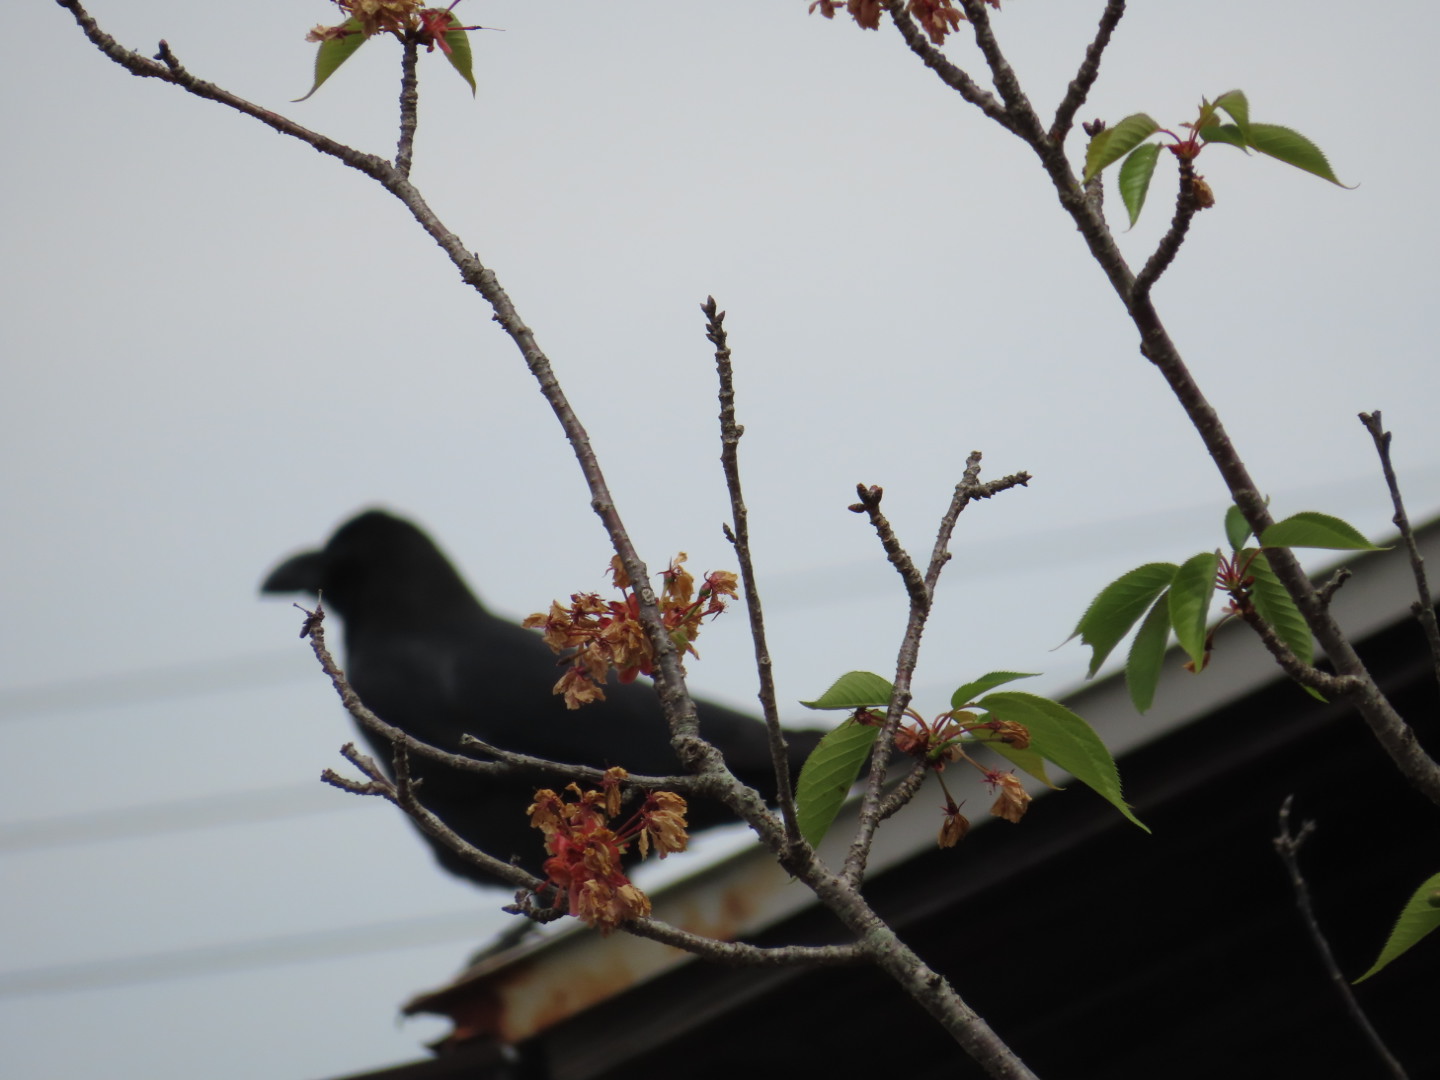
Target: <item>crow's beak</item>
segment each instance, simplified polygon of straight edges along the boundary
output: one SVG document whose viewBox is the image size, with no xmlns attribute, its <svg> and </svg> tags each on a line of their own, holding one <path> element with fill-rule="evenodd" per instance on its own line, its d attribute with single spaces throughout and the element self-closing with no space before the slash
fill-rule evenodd
<svg viewBox="0 0 1440 1080">
<path fill-rule="evenodd" d="M 319 594 L 323 583 L 324 553 L 320 551 L 311 551 L 296 555 L 276 566 L 262 582 L 261 593 L 278 594 L 301 593 Z"/>
</svg>

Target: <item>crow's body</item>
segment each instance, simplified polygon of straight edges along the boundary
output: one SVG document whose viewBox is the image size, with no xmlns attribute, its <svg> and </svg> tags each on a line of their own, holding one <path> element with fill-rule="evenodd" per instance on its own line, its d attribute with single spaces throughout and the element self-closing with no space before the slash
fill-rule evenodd
<svg viewBox="0 0 1440 1080">
<path fill-rule="evenodd" d="M 294 556 L 273 569 L 261 588 L 265 593 L 322 592 L 326 607 L 344 620 L 347 677 L 366 705 L 388 723 L 436 747 L 458 753 L 464 733 L 503 748 L 564 763 L 623 767 L 635 774 L 674 774 L 680 771 L 657 698 L 649 686 L 609 684 L 605 700 L 571 712 L 551 690 L 562 670 L 538 634 L 488 614 L 435 544 L 413 524 L 379 511 L 366 511 L 340 527 L 323 549 Z M 530 828 L 525 811 L 537 786 L 560 786 L 555 779 L 481 777 L 412 758 L 421 801 L 455 831 L 482 850 L 538 873 L 544 856 L 541 833 Z M 752 717 L 699 701 L 701 733 L 717 746 L 736 775 L 771 799 L 775 788 L 765 725 Z M 491 879 L 438 843 L 431 844 L 445 869 L 487 885 Z M 691 802 L 691 831 L 733 819 L 720 804 Z M 792 776 L 819 737 L 818 731 L 788 732 Z M 392 758 L 387 740 L 362 732 L 384 764 Z"/>
</svg>

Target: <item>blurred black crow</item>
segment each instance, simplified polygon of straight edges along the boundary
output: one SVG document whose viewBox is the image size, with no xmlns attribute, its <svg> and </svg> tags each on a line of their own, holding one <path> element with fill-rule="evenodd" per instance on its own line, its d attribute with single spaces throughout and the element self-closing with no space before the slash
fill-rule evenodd
<svg viewBox="0 0 1440 1080">
<path fill-rule="evenodd" d="M 489 614 L 429 537 L 412 523 L 372 509 L 341 525 L 323 549 L 298 554 L 275 567 L 262 584 L 263 593 L 322 593 L 326 609 L 343 618 L 347 676 L 364 703 L 386 722 L 433 746 L 459 753 L 461 734 L 470 734 L 499 747 L 564 763 L 623 767 L 633 773 L 671 775 L 681 772 L 656 695 L 646 684 L 607 685 L 606 699 L 571 712 L 551 690 L 563 670 L 538 634 Z M 561 787 L 554 778 L 517 777 L 499 780 L 463 773 L 412 756 L 420 801 L 471 844 L 539 875 L 545 855 L 541 832 L 531 828 L 525 812 L 537 787 Z M 707 702 L 697 702 L 702 734 L 720 749 L 735 775 L 772 800 L 776 789 L 763 722 Z M 691 800 L 689 818 L 691 832 L 734 819 L 721 804 Z M 496 882 L 432 840 L 437 859 L 448 871 L 486 885 Z M 814 731 L 788 731 L 792 778 L 822 733 Z M 391 762 L 390 742 L 362 731 L 383 765 Z"/>
</svg>

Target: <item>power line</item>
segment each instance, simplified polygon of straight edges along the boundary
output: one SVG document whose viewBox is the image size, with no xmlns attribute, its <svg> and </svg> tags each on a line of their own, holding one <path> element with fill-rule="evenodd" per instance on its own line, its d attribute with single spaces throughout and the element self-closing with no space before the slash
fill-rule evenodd
<svg viewBox="0 0 1440 1080">
<path fill-rule="evenodd" d="M 229 657 L 143 668 L 130 671 L 0 689 L 0 721 L 62 712 L 140 704 L 176 697 L 201 696 L 297 681 L 315 675 L 315 667 L 306 651 L 295 647 Z M 1042 555 L 1048 567 L 1082 559 L 1076 538 L 1091 534 L 1098 538 L 1135 531 L 1136 523 L 1147 523 L 1150 529 L 1193 519 L 1194 508 L 1154 512 L 1128 519 L 1077 525 L 1068 530 L 1070 544 L 1058 551 L 1049 537 L 1017 537 L 975 545 L 974 554 L 986 557 L 988 566 L 1000 557 L 1019 568 Z M 883 561 L 867 559 L 834 567 L 796 570 L 775 576 L 768 590 L 780 603 L 796 606 L 825 602 L 830 592 L 824 585 L 840 575 L 850 582 L 849 595 L 893 589 L 893 574 Z"/>
<path fill-rule="evenodd" d="M 31 820 L 0 822 L 0 854 L 94 843 L 101 843 L 146 836 L 272 821 L 319 813 L 335 812 L 362 805 L 359 800 L 343 798 L 339 793 L 318 782 L 297 784 L 146 804 Z"/>
<path fill-rule="evenodd" d="M 441 944 L 462 940 L 479 941 L 492 935 L 495 928 L 480 909 L 472 909 L 324 931 L 310 932 L 97 961 L 23 969 L 0 974 L 0 998 L 104 989 L 176 979 L 205 976 Z"/>
<path fill-rule="evenodd" d="M 315 674 L 305 650 L 292 647 L 226 658 L 153 667 L 134 671 L 0 689 L 0 721 L 58 712 L 145 703 L 166 698 L 209 694 L 298 681 Z M 1056 544 L 1053 531 L 997 538 L 971 544 L 956 540 L 966 557 L 982 561 L 990 575 L 1000 570 L 1018 574 L 1038 564 L 1050 570 L 1130 548 L 1150 550 L 1161 545 L 1165 533 L 1183 532 L 1200 520 L 1212 519 L 1218 539 L 1223 500 L 1213 501 L 1067 525 L 1064 544 Z M 765 591 L 768 599 L 794 608 L 830 602 L 830 584 L 838 577 L 848 581 L 847 596 L 894 589 L 894 576 L 882 560 L 866 559 L 836 566 L 803 569 L 772 575 Z M 1302 485 L 1285 491 L 1287 502 L 1328 496 L 1333 490 L 1368 491 L 1373 483 L 1367 475 L 1329 485 Z M 1440 477 L 1440 469 L 1415 468 L 1406 479 L 1417 488 Z M 1384 498 L 1383 487 L 1373 486 L 1377 506 Z"/>
<path fill-rule="evenodd" d="M 357 804 L 352 800 L 339 800 L 317 783 L 239 792 L 26 821 L 0 823 L 0 854 L 277 820 L 343 809 Z M 0 720 L 65 711 L 144 703 L 167 698 L 218 693 L 314 678 L 314 669 L 304 651 L 292 648 L 0 690 Z M 1048 567 L 1080 559 L 1087 545 L 1075 543 L 1078 534 L 1133 536 L 1186 527 L 1209 505 L 1166 510 L 1074 526 L 1067 533 L 1069 542 L 1057 551 L 1049 535 L 983 543 L 967 554 L 985 557 L 990 566 L 996 551 L 1018 568 L 1042 557 Z M 883 563 L 868 562 L 780 574 L 768 593 L 783 604 L 802 606 L 828 594 L 817 582 L 831 581 L 839 573 L 851 582 L 846 595 L 867 591 L 865 573 L 873 569 L 874 588 L 894 587 Z"/>
<path fill-rule="evenodd" d="M 300 647 L 139 669 L 124 672 L 0 689 L 0 721 L 59 712 L 146 703 L 161 699 L 227 692 L 296 681 L 306 676 L 315 677 L 316 668 L 308 653 Z"/>
</svg>

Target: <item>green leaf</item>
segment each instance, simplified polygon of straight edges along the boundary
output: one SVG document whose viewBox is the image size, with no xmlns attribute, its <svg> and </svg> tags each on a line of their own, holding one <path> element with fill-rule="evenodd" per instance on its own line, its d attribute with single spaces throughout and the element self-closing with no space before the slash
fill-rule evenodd
<svg viewBox="0 0 1440 1080">
<path fill-rule="evenodd" d="M 832 824 L 849 791 L 854 784 L 880 730 L 878 727 L 858 723 L 851 718 L 826 734 L 811 753 L 802 768 L 796 787 L 797 824 L 803 837 L 813 846 L 818 845 Z"/>
<path fill-rule="evenodd" d="M 444 33 L 444 41 L 449 50 L 445 53 L 450 63 L 469 85 L 473 96 L 478 92 L 473 74 L 473 62 L 472 51 L 467 32 L 462 27 L 461 21 L 452 11 L 449 16 L 453 28 Z"/>
<path fill-rule="evenodd" d="M 1287 591 L 1275 575 L 1263 553 L 1255 553 L 1255 557 L 1249 562 L 1248 573 L 1255 580 L 1251 590 L 1251 598 L 1256 611 L 1275 631 L 1297 657 L 1307 664 L 1313 663 L 1314 654 L 1313 639 L 1310 630 Z M 1241 559 L 1248 558 L 1255 549 L 1247 549 L 1241 553 Z"/>
<path fill-rule="evenodd" d="M 1002 684 L 1024 678 L 1036 677 L 1037 673 L 1025 673 L 1005 671 L 990 672 L 981 678 L 962 685 L 952 694 L 951 705 L 953 709 L 960 709 L 970 704 L 977 695 Z"/>
<path fill-rule="evenodd" d="M 1128 154 L 1158 130 L 1160 126 L 1150 117 L 1143 113 L 1130 115 L 1112 127 L 1107 127 L 1092 138 L 1087 148 L 1085 169 L 1083 180 L 1087 182 L 1104 169 Z"/>
<path fill-rule="evenodd" d="M 1143 207 L 1161 148 L 1158 143 L 1144 143 L 1133 151 L 1125 160 L 1118 177 L 1118 189 L 1128 213 L 1131 227 L 1136 223 Z"/>
<path fill-rule="evenodd" d="M 853 671 L 841 676 L 819 699 L 799 702 L 808 708 L 820 710 L 846 710 L 888 706 L 894 689 L 889 681 L 870 672 Z"/>
<path fill-rule="evenodd" d="M 1096 597 L 1078 623 L 1071 637 L 1078 635 L 1094 650 L 1087 677 L 1092 677 L 1113 649 L 1148 608 L 1158 594 L 1170 585 L 1178 568 L 1172 563 L 1152 563 L 1137 568 L 1123 575 L 1107 586 Z"/>
<path fill-rule="evenodd" d="M 1052 782 L 1046 773 L 1044 757 L 1031 747 L 1021 750 L 998 740 L 979 740 L 986 748 L 996 752 L 1022 771 L 1043 783 L 1052 790 L 1064 790 Z"/>
<path fill-rule="evenodd" d="M 1249 125 L 1249 119 L 1248 100 L 1243 92 L 1237 89 L 1225 93 L 1219 96 L 1213 104 L 1215 108 L 1225 111 L 1234 121 L 1242 136 L 1248 137 Z"/>
<path fill-rule="evenodd" d="M 1209 125 L 1199 128 L 1198 135 L 1205 143 L 1224 143 L 1238 147 L 1248 154 L 1249 146 L 1242 131 L 1237 125 L 1231 124 Z"/>
<path fill-rule="evenodd" d="M 1126 683 L 1132 700 L 1138 712 L 1145 713 L 1152 706 L 1171 629 L 1168 595 L 1162 593 L 1156 600 L 1141 625 L 1132 644 L 1125 669 Z"/>
<path fill-rule="evenodd" d="M 1243 514 L 1238 507 L 1233 504 L 1226 509 L 1224 524 L 1226 536 L 1231 548 L 1232 552 L 1237 552 L 1244 546 L 1245 542 L 1251 534 L 1251 529 Z"/>
<path fill-rule="evenodd" d="M 1059 703 L 1036 695 L 1015 691 L 1001 691 L 987 696 L 978 704 L 1000 719 L 1025 725 L 1030 735 L 1030 749 L 1089 786 L 1118 809 L 1127 819 L 1148 832 L 1122 798 L 1120 778 L 1114 760 L 1094 730 L 1079 716 Z"/>
<path fill-rule="evenodd" d="M 1340 519 L 1317 512 L 1301 512 L 1273 524 L 1267 528 L 1259 539 L 1262 547 L 1299 547 L 1344 550 L 1389 550 L 1375 546 L 1352 526 Z"/>
<path fill-rule="evenodd" d="M 352 17 L 340 25 L 347 32 L 344 36 L 319 43 L 316 57 L 314 82 L 309 92 L 301 98 L 293 100 L 299 102 L 306 100 L 314 94 L 319 88 L 367 39 L 361 28 L 360 19 Z"/>
<path fill-rule="evenodd" d="M 1403 909 L 1389 938 L 1374 964 L 1354 982 L 1358 984 L 1374 975 L 1425 937 L 1440 926 L 1440 874 L 1436 874 L 1423 883 L 1410 898 Z"/>
<path fill-rule="evenodd" d="M 1203 667 L 1205 660 L 1206 627 L 1218 566 L 1219 552 L 1197 554 L 1186 561 L 1176 573 L 1169 593 L 1168 604 L 1170 619 L 1178 640 L 1193 662 L 1197 671 Z"/>
<path fill-rule="evenodd" d="M 1250 125 L 1245 133 L 1246 143 L 1258 151 L 1327 180 L 1339 186 L 1346 187 L 1335 175 L 1320 148 L 1300 133 L 1281 125 L 1255 123 Z"/>
</svg>

